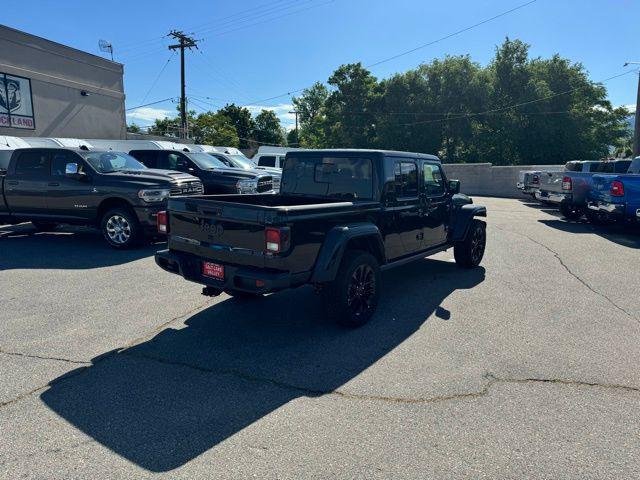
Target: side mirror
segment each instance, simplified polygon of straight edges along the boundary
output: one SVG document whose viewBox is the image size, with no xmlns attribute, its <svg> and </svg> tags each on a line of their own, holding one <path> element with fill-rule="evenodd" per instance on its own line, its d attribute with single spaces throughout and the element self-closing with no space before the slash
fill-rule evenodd
<svg viewBox="0 0 640 480">
<path fill-rule="evenodd" d="M 460 192 L 460 181 L 458 180 L 452 180 L 448 181 L 448 189 L 450 193 L 456 194 Z"/>
</svg>

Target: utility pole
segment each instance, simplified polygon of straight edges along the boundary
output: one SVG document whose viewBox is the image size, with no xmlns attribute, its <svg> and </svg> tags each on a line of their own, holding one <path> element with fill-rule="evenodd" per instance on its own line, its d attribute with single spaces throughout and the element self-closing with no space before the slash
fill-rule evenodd
<svg viewBox="0 0 640 480">
<path fill-rule="evenodd" d="M 633 156 L 634 158 L 640 155 L 640 72 L 639 70 L 638 81 L 638 86 L 636 102 L 635 119 L 634 131 L 633 148 Z M 634 65 L 640 65 L 640 62 L 628 62 L 623 66 Z"/>
<path fill-rule="evenodd" d="M 296 138 L 297 142 L 296 143 L 296 147 L 300 146 L 299 145 L 299 136 L 298 123 L 298 119 L 299 111 L 295 110 L 293 110 L 288 113 L 290 114 L 295 114 L 295 124 Z"/>
<path fill-rule="evenodd" d="M 188 125 L 187 124 L 186 89 L 185 74 L 185 49 L 198 48 L 197 43 L 198 41 L 180 31 L 174 30 L 167 35 L 177 40 L 179 43 L 167 47 L 171 50 L 180 50 L 181 70 L 181 85 L 180 108 L 181 125 L 180 134 L 180 138 L 186 138 Z"/>
</svg>

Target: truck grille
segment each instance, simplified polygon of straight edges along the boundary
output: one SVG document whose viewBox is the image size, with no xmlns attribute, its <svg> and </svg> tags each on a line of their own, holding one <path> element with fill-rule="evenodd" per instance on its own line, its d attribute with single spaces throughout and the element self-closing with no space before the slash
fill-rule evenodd
<svg viewBox="0 0 640 480">
<path fill-rule="evenodd" d="M 203 194 L 204 190 L 202 182 L 198 181 L 189 181 L 187 182 L 181 183 L 173 186 L 170 191 L 170 196 L 189 195 L 194 195 Z"/>
<path fill-rule="evenodd" d="M 260 177 L 258 180 L 257 189 L 257 193 L 261 193 L 273 190 L 273 181 L 271 176 L 263 176 L 265 177 Z"/>
</svg>

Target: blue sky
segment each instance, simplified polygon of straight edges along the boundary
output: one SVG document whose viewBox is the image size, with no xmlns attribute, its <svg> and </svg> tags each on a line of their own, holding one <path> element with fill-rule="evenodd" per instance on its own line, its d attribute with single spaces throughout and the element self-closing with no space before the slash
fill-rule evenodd
<svg viewBox="0 0 640 480">
<path fill-rule="evenodd" d="M 97 41 L 104 38 L 114 45 L 116 60 L 125 64 L 125 88 L 127 108 L 179 95 L 179 60 L 167 48 L 170 42 L 165 36 L 172 28 L 181 29 L 202 40 L 199 51 L 187 54 L 187 91 L 196 110 L 214 109 L 229 102 L 250 106 L 256 111 L 263 107 L 274 108 L 289 129 L 293 122 L 288 95 L 265 102 L 261 100 L 310 85 L 317 80 L 325 81 L 334 69 L 342 63 L 360 61 L 368 65 L 460 30 L 523 4 L 528 0 L 449 0 L 445 2 L 421 0 L 248 0 L 241 2 L 231 0 L 175 2 L 57 0 L 21 3 L 20 8 L 3 9 L 0 23 L 93 53 L 98 53 Z M 556 53 L 584 64 L 592 79 L 598 81 L 625 71 L 622 64 L 629 60 L 640 61 L 640 52 L 633 20 L 640 17 L 640 2 L 632 0 L 538 0 L 523 8 L 448 39 L 372 68 L 374 75 L 382 77 L 414 67 L 422 62 L 447 55 L 470 54 L 475 61 L 485 64 L 493 57 L 495 47 L 507 36 L 521 39 L 531 45 L 531 55 L 546 57 Z M 611 101 L 616 105 L 635 104 L 637 77 L 632 73 L 606 83 Z M 176 104 L 168 101 L 128 112 L 128 119 L 140 125 L 151 124 L 155 118 L 173 114 Z"/>
</svg>

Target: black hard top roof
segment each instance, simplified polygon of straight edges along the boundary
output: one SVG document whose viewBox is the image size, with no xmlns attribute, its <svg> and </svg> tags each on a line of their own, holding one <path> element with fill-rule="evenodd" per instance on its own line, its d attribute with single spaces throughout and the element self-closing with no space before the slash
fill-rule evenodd
<svg viewBox="0 0 640 480">
<path fill-rule="evenodd" d="M 369 149 L 301 149 L 287 152 L 288 155 L 294 156 L 300 154 L 336 154 L 359 153 L 373 155 L 418 158 L 440 162 L 439 158 L 435 155 L 420 153 L 387 150 Z"/>
</svg>

